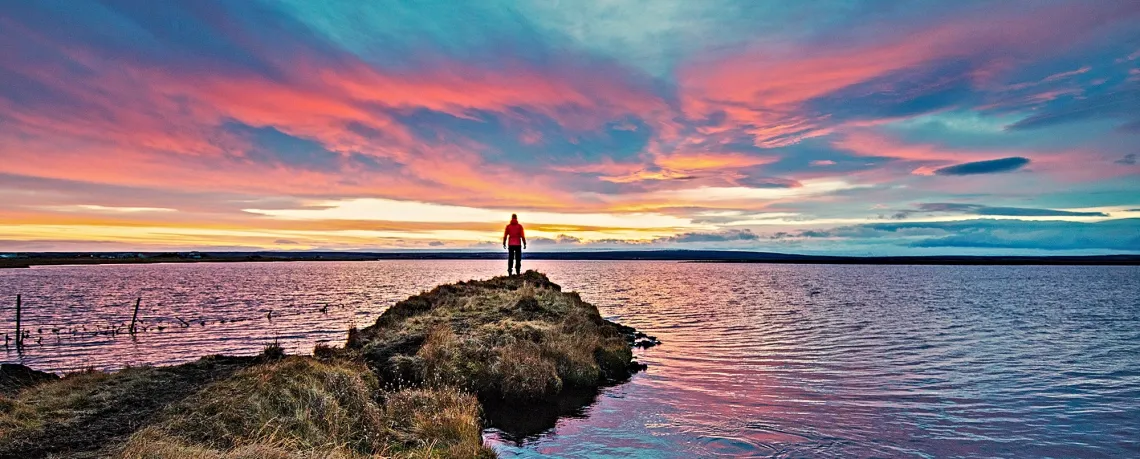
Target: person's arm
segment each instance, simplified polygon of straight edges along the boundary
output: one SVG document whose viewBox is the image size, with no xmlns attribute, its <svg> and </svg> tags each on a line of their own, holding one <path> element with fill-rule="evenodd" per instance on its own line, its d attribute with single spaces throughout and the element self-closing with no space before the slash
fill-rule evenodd
<svg viewBox="0 0 1140 459">
<path fill-rule="evenodd" d="M 527 244 L 525 236 L 525 232 L 524 228 L 520 226 L 519 231 L 522 244 L 522 248 L 525 249 Z"/>
<path fill-rule="evenodd" d="M 504 229 L 503 237 L 502 242 L 503 248 L 506 249 L 507 247 L 508 235 L 509 231 L 508 229 Z"/>
</svg>

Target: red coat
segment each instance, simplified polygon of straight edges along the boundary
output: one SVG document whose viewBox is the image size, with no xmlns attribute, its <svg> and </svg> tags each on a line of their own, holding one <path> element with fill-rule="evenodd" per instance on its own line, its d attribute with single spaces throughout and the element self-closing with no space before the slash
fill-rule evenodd
<svg viewBox="0 0 1140 459">
<path fill-rule="evenodd" d="M 522 245 L 522 241 L 525 237 L 523 226 L 516 221 L 513 221 L 507 225 L 504 232 L 504 237 L 508 238 L 508 245 Z"/>
</svg>

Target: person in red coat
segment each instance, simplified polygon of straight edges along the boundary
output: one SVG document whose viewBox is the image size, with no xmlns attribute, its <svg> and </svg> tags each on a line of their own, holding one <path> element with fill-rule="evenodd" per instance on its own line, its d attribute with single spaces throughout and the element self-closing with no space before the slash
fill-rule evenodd
<svg viewBox="0 0 1140 459">
<path fill-rule="evenodd" d="M 512 214 L 510 223 L 506 226 L 503 237 L 503 247 L 508 250 L 508 277 L 512 272 L 512 265 L 515 274 L 521 274 L 521 252 L 526 246 L 526 240 L 523 227 L 518 221 L 516 214 Z"/>
</svg>

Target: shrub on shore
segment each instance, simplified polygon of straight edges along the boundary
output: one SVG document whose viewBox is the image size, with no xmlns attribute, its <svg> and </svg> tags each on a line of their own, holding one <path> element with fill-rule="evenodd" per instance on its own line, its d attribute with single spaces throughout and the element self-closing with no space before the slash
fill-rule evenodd
<svg viewBox="0 0 1140 459">
<path fill-rule="evenodd" d="M 396 304 L 378 318 L 373 326 L 350 332 L 349 347 L 360 351 L 365 359 L 387 383 L 399 385 L 454 386 L 477 393 L 481 396 L 517 400 L 533 400 L 555 395 L 565 387 L 594 387 L 606 381 L 628 377 L 632 355 L 629 345 L 617 326 L 603 319 L 595 306 L 584 301 L 575 293 L 566 293 L 540 273 L 530 270 L 522 275 L 444 285 Z"/>
</svg>

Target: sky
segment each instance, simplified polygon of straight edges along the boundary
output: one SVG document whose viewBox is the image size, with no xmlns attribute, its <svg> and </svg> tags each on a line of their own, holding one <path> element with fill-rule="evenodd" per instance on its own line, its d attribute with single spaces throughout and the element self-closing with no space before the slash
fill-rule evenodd
<svg viewBox="0 0 1140 459">
<path fill-rule="evenodd" d="M 511 213 L 518 213 L 533 250 L 644 249 L 717 249 L 863 255 L 1140 253 L 1140 1 L 1052 1 L 833 0 L 808 2 L 734 0 L 412 1 L 0 0 L 0 251 L 323 250 L 495 250 Z"/>
</svg>

